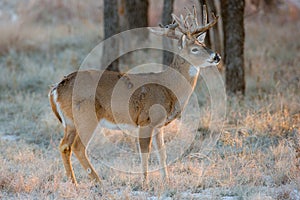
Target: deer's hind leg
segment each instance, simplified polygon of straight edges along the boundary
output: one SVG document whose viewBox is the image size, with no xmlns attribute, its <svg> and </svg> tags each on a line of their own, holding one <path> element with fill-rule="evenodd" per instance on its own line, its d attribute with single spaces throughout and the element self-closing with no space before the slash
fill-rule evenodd
<svg viewBox="0 0 300 200">
<path fill-rule="evenodd" d="M 77 183 L 72 166 L 71 162 L 72 148 L 73 143 L 76 136 L 76 131 L 74 127 L 70 126 L 66 126 L 64 130 L 64 136 L 60 143 L 60 147 L 59 147 L 61 154 L 67 177 L 71 179 L 74 184 L 77 185 Z"/>
<path fill-rule="evenodd" d="M 82 142 L 82 141 L 78 135 L 77 135 L 75 139 L 75 141 L 72 147 L 74 153 L 82 166 L 86 171 L 91 179 L 101 184 L 101 181 L 98 175 L 93 167 L 90 162 L 87 156 L 86 151 L 86 147 Z"/>
</svg>

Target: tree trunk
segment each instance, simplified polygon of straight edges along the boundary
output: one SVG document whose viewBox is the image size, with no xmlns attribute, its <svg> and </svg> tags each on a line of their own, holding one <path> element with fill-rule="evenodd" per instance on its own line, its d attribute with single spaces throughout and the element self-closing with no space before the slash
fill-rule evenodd
<svg viewBox="0 0 300 200">
<path fill-rule="evenodd" d="M 200 25 L 204 25 L 205 22 L 203 20 L 203 11 L 202 13 L 204 5 L 206 5 L 206 11 L 209 16 L 208 9 L 207 5 L 208 7 L 206 0 L 199 0 L 200 11 L 201 15 L 200 14 L 202 24 Z M 210 49 L 211 47 L 210 33 L 209 29 L 206 33 L 205 41 L 206 47 L 207 45 Z M 212 0 L 208 0 L 210 1 Z"/>
<path fill-rule="evenodd" d="M 118 0 L 104 0 L 104 39 L 106 39 L 120 32 L 119 18 L 118 7 Z M 113 40 L 108 44 L 104 45 L 102 56 L 102 63 L 106 63 L 107 61 L 112 62 L 106 69 L 112 71 L 119 71 L 118 67 L 119 63 L 118 59 L 114 60 L 114 61 L 109 59 L 116 57 L 119 53 L 119 41 L 117 40 Z"/>
<path fill-rule="evenodd" d="M 172 18 L 171 14 L 173 13 L 173 8 L 174 0 L 164 0 L 163 10 L 162 17 L 162 24 L 164 25 L 171 24 L 172 22 Z M 163 51 L 163 64 L 169 67 L 173 60 L 173 53 L 168 51 Z M 171 40 L 167 38 L 163 38 L 163 48 L 166 49 L 167 47 L 172 45 L 172 44 Z"/>
<path fill-rule="evenodd" d="M 148 25 L 148 12 L 149 4 L 148 0 L 125 0 L 125 9 L 129 27 L 129 29 L 131 29 L 143 27 L 147 27 Z M 138 35 L 139 39 L 145 40 L 148 36 L 149 35 L 141 35 L 143 36 L 139 36 Z"/>
<path fill-rule="evenodd" d="M 118 0 L 118 4 L 119 10 L 118 8 L 119 16 L 120 32 L 125 31 L 129 29 L 128 18 L 127 20 L 126 9 L 126 1 L 128 0 Z"/>
<path fill-rule="evenodd" d="M 210 29 L 212 34 L 208 35 L 210 36 L 210 42 L 213 50 L 223 55 L 222 48 L 222 46 L 220 32 L 218 24 L 216 24 L 216 25 L 211 28 L 213 29 Z M 216 7 L 215 2 L 214 0 L 209 0 L 208 2 L 207 0 L 208 6 L 208 10 L 216 15 L 219 15 L 218 11 Z M 209 19 L 212 20 L 212 17 L 210 13 L 209 15 Z M 220 19 L 219 22 L 217 23 L 220 23 Z"/>
<path fill-rule="evenodd" d="M 144 27 L 148 27 L 148 9 L 149 5 L 148 0 L 119 0 L 120 10 L 121 8 L 122 12 L 120 12 L 121 31 L 124 31 L 137 28 Z M 148 37 L 148 31 L 143 31 L 143 34 L 135 35 L 134 32 L 131 32 L 131 38 L 126 38 L 120 37 L 120 51 L 123 55 L 124 50 L 136 46 L 140 40 L 146 40 Z M 124 72 L 136 65 L 138 60 L 134 58 L 138 57 L 137 53 L 138 51 L 130 52 L 122 56 L 119 60 L 119 67 L 120 71 Z"/>
<path fill-rule="evenodd" d="M 226 86 L 227 94 L 231 95 L 234 94 L 240 94 L 244 95 L 245 91 L 244 64 L 244 38 L 245 34 L 244 27 L 244 16 L 245 0 L 221 0 L 222 12 L 223 25 L 224 37 L 224 56 L 226 69 L 225 73 L 226 81 Z"/>
</svg>

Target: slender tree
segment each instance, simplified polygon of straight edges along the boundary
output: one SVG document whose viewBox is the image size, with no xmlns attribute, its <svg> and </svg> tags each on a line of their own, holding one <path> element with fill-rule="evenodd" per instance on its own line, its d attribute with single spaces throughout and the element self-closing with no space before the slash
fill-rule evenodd
<svg viewBox="0 0 300 200">
<path fill-rule="evenodd" d="M 222 45 L 219 27 L 218 24 L 214 26 L 213 27 L 211 30 L 212 34 L 208 35 L 210 36 L 210 42 L 213 50 L 214 50 L 222 55 L 223 55 L 222 49 Z M 219 15 L 217 8 L 217 7 L 214 0 L 208 0 L 210 1 L 206 1 L 208 5 L 208 10 L 216 15 Z M 220 22 L 222 20 L 219 20 L 219 24 Z M 210 17 L 212 16 L 210 15 L 209 15 Z"/>
<path fill-rule="evenodd" d="M 165 25 L 172 23 L 172 18 L 171 14 L 173 13 L 173 8 L 174 0 L 164 0 L 163 8 L 162 19 L 162 24 Z M 173 60 L 173 53 L 167 51 L 163 51 L 163 64 L 169 66 Z M 163 38 L 163 47 L 164 49 L 171 45 L 171 40 L 167 38 Z"/>
<path fill-rule="evenodd" d="M 118 33 L 127 29 L 132 29 L 142 27 L 148 27 L 148 9 L 149 5 L 148 0 L 104 0 L 104 38 L 106 39 Z M 112 57 L 117 57 L 113 55 L 118 55 L 120 51 L 120 42 L 123 42 L 115 39 L 106 47 L 105 45 L 102 58 L 104 62 Z M 107 70 L 115 71 L 119 71 L 119 63 L 120 59 L 117 59 L 108 66 Z M 147 33 L 146 30 L 144 35 L 138 35 L 136 39 L 143 39 L 147 38 Z M 125 45 L 130 45 L 130 41 L 125 41 Z M 130 55 L 125 59 L 130 62 Z M 123 17 L 120 20 L 120 15 Z M 121 20 L 122 24 L 119 24 Z"/>
<path fill-rule="evenodd" d="M 211 47 L 210 32 L 208 31 L 207 30 L 205 40 L 205 44 L 209 47 Z M 200 11 L 201 10 L 203 10 L 204 5 L 207 6 L 207 4 L 206 0 L 199 0 Z M 205 22 L 204 23 L 202 14 L 204 13 L 201 13 L 201 17 L 200 15 L 202 22 L 203 25 Z M 206 6 L 206 11 L 208 14 L 208 9 Z"/>
<path fill-rule="evenodd" d="M 222 12 L 223 25 L 224 37 L 224 57 L 226 69 L 225 71 L 226 85 L 226 90 L 229 95 L 236 94 L 244 94 L 245 92 L 244 55 L 244 39 L 245 35 L 244 26 L 244 16 L 245 0 L 221 0 Z"/>
<path fill-rule="evenodd" d="M 118 7 L 118 0 L 104 0 L 104 39 L 106 39 L 120 32 L 119 18 Z M 109 59 L 112 57 L 117 57 L 113 55 L 118 55 L 119 51 L 119 41 L 117 40 L 112 40 L 112 42 L 106 46 L 104 46 L 103 50 L 102 59 L 103 63 L 106 63 L 107 59 Z M 118 59 L 114 61 L 107 67 L 107 70 L 114 71 L 119 71 L 118 67 L 119 63 Z"/>
<path fill-rule="evenodd" d="M 148 25 L 148 12 L 149 4 L 148 0 L 125 0 L 125 7 L 126 15 L 128 22 L 128 28 L 131 29 L 143 27 L 147 27 Z M 141 36 L 140 35 L 140 39 L 145 39 L 145 35 Z"/>
<path fill-rule="evenodd" d="M 121 28 L 121 32 L 122 31 L 143 27 L 147 27 L 148 25 L 148 12 L 149 4 L 148 0 L 119 0 L 121 11 L 122 9 L 122 15 L 120 15 Z M 140 40 L 144 40 L 148 38 L 148 31 L 143 31 L 142 34 L 136 35 L 131 35 L 134 36 L 131 39 L 127 38 L 122 38 L 120 42 L 120 51 L 122 52 L 124 48 L 128 48 L 133 45 L 136 45 L 139 41 Z M 135 60 L 134 57 L 136 56 L 136 52 L 130 52 L 120 58 L 120 65 L 121 71 L 126 70 L 134 63 L 136 65 L 138 60 Z M 131 32 L 131 34 L 134 34 L 134 32 Z M 122 68 L 125 67 L 125 69 Z"/>
</svg>

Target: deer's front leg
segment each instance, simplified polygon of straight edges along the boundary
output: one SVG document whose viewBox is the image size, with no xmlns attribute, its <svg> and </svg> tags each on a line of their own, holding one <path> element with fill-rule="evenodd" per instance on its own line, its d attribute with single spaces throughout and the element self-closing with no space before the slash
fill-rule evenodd
<svg viewBox="0 0 300 200">
<path fill-rule="evenodd" d="M 141 157 L 142 171 L 144 175 L 143 186 L 147 186 L 148 182 L 148 166 L 149 154 L 151 149 L 151 145 L 152 135 L 153 129 L 148 127 L 144 127 L 139 129 L 139 141 L 140 153 Z"/>
<path fill-rule="evenodd" d="M 168 175 L 166 161 L 167 157 L 166 154 L 166 150 L 164 142 L 163 132 L 163 128 L 156 128 L 155 130 L 155 134 L 153 140 L 153 144 L 157 152 L 157 156 L 159 161 L 160 167 L 160 172 L 163 179 L 168 181 Z"/>
<path fill-rule="evenodd" d="M 100 184 L 101 184 L 101 181 L 97 173 L 91 164 L 86 154 L 86 148 L 84 144 L 82 142 L 79 136 L 77 134 L 77 138 L 76 136 L 74 143 L 72 147 L 73 151 L 80 163 L 86 171 L 91 179 L 95 181 Z"/>
</svg>

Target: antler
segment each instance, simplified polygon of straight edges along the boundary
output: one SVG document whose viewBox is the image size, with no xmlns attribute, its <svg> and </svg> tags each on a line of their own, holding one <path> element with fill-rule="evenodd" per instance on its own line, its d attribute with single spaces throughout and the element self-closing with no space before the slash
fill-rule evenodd
<svg viewBox="0 0 300 200">
<path fill-rule="evenodd" d="M 207 24 L 207 16 L 206 7 L 204 4 L 202 12 L 203 14 L 203 26 L 199 25 L 197 19 L 197 14 L 195 6 L 193 6 L 193 14 L 188 8 L 184 8 L 187 10 L 187 14 L 184 20 L 181 14 L 181 18 L 178 17 L 174 14 L 172 14 L 173 19 L 176 23 L 178 26 L 179 31 L 186 35 L 188 39 L 192 40 L 196 40 L 198 36 L 205 32 L 217 23 L 218 17 L 219 16 L 216 17 L 212 12 L 213 21 Z"/>
<path fill-rule="evenodd" d="M 179 32 L 175 30 L 178 26 L 179 25 L 175 23 L 171 23 L 173 24 L 165 25 L 165 26 L 161 24 L 159 24 L 160 28 L 164 28 L 159 30 L 151 28 L 150 29 L 151 31 L 156 34 L 165 36 L 170 38 L 179 40 L 181 38 L 181 34 Z"/>
<path fill-rule="evenodd" d="M 193 6 L 193 12 L 192 12 L 187 8 L 185 8 L 187 12 L 186 16 L 180 15 L 180 17 L 179 17 L 174 14 L 172 14 L 173 22 L 170 24 L 164 26 L 160 24 L 160 27 L 166 29 L 164 30 L 157 30 L 151 29 L 154 33 L 172 38 L 173 39 L 178 39 L 180 44 L 184 44 L 186 39 L 190 40 L 191 41 L 196 41 L 199 36 L 204 33 L 213 26 L 217 23 L 218 17 L 219 16 L 216 17 L 213 12 L 212 15 L 213 19 L 214 20 L 209 23 L 207 23 L 207 14 L 206 7 L 204 4 L 202 12 L 203 19 L 202 20 L 203 22 L 200 26 L 198 23 L 197 14 L 195 6 Z M 182 47 L 185 45 L 179 45 Z M 175 30 L 178 29 L 178 31 Z"/>
<path fill-rule="evenodd" d="M 198 27 L 197 29 L 192 32 L 192 34 L 198 36 L 203 33 L 210 29 L 212 27 L 216 24 L 219 17 L 220 16 L 215 16 L 214 13 L 212 13 L 213 21 L 209 23 L 202 27 Z"/>
</svg>

